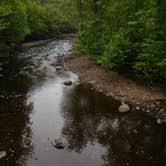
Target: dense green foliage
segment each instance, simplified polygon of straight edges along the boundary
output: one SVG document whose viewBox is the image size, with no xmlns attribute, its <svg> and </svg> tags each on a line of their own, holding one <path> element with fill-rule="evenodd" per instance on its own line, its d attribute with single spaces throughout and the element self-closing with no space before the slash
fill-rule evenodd
<svg viewBox="0 0 166 166">
<path fill-rule="evenodd" d="M 72 10 L 75 6 L 75 2 L 71 0 L 43 0 L 1 0 L 0 3 L 0 52 L 4 51 L 12 45 L 17 44 L 24 40 L 28 37 L 35 38 L 44 36 L 45 37 L 50 36 L 54 36 L 60 33 L 64 32 L 68 32 L 72 31 L 76 29 L 76 14 L 77 16 L 76 10 Z"/>
<path fill-rule="evenodd" d="M 86 0 L 7 0 L 0 0 L 0 52 L 5 51 L 13 45 L 17 44 L 28 38 L 33 39 L 54 36 L 61 33 L 70 32 L 79 28 L 78 37 L 76 43 L 76 47 L 81 51 L 91 56 L 98 63 L 110 69 L 114 69 L 121 72 L 130 73 L 143 79 L 153 82 L 162 80 L 162 81 L 166 80 L 166 4 L 166 0 Z"/>
<path fill-rule="evenodd" d="M 76 45 L 78 49 L 94 58 L 97 62 L 108 68 L 113 69 L 120 71 L 131 73 L 141 78 L 151 81 L 166 80 L 166 11 L 166 0 L 97 0 L 88 0 L 86 1 L 80 1 L 80 6 L 79 10 L 82 18 L 81 19 L 80 28 Z"/>
<path fill-rule="evenodd" d="M 29 33 L 29 30 L 26 19 L 27 21 L 26 9 L 24 3 L 20 1 L 12 0 L 2 0 L 0 3 L 0 50 L 3 50 L 7 48 L 11 43 L 15 42 L 19 42 L 25 38 L 23 37 Z"/>
</svg>

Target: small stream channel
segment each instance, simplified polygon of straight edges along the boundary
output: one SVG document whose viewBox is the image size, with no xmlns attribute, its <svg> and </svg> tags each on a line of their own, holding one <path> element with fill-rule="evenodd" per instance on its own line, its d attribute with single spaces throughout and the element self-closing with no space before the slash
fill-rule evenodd
<svg viewBox="0 0 166 166">
<path fill-rule="evenodd" d="M 0 166 L 166 166 L 166 124 L 158 124 L 150 118 L 140 114 L 132 113 L 122 114 L 118 113 L 119 101 L 112 99 L 92 90 L 88 86 L 77 85 L 78 76 L 70 71 L 56 71 L 55 65 L 60 56 L 70 56 L 73 45 L 73 38 L 68 38 L 51 41 L 43 45 L 24 50 L 9 58 L 0 58 L 0 151 L 7 151 L 6 157 L 0 160 Z M 60 138 L 66 145 L 64 149 L 59 150 L 51 145 L 51 141 Z M 73 81 L 74 83 L 70 86 L 65 86 L 64 81 Z"/>
</svg>

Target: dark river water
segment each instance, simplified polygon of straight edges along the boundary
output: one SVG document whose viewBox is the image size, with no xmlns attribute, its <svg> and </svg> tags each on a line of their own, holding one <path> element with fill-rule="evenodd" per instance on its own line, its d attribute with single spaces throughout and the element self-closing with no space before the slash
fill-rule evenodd
<svg viewBox="0 0 166 166">
<path fill-rule="evenodd" d="M 70 71 L 56 71 L 55 64 L 60 56 L 70 56 L 73 45 L 72 39 L 65 39 L 52 41 L 44 45 L 25 50 L 9 58 L 0 58 L 0 151 L 7 151 L 6 157 L 0 159 L 0 166 L 166 166 L 166 124 L 158 124 L 152 119 L 138 113 L 118 114 L 118 107 L 120 102 L 96 92 L 85 86 L 77 84 L 78 80 L 78 76 Z M 61 139 L 66 145 L 64 149 L 58 150 L 50 144 L 55 139 Z M 72 86 L 65 86 L 64 81 L 73 81 Z"/>
</svg>

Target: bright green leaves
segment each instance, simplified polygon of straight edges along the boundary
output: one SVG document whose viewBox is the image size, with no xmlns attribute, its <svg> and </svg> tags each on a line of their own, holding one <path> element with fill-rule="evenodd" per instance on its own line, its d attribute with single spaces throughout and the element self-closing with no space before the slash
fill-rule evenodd
<svg viewBox="0 0 166 166">
<path fill-rule="evenodd" d="M 78 37 L 77 41 L 77 45 L 80 50 L 88 54 L 93 58 L 97 59 L 97 62 L 104 66 L 108 68 L 117 70 L 121 71 L 130 72 L 134 75 L 141 77 L 147 80 L 153 81 L 162 80 L 162 81 L 166 80 L 166 21 L 166 1 L 162 0 L 106 0 L 97 0 L 93 1 L 89 0 L 83 3 L 83 19 L 83 27 Z M 99 10 L 94 10 L 95 8 Z"/>
<path fill-rule="evenodd" d="M 77 9 L 76 11 L 76 6 L 73 0 L 49 0 L 45 1 L 33 0 L 1 0 L 0 5 L 0 52 L 11 46 L 19 43 L 23 41 L 29 37 L 33 39 L 37 39 L 43 37 L 47 37 L 54 36 L 60 33 L 65 33 L 73 31 L 77 28 L 78 14 Z"/>
<path fill-rule="evenodd" d="M 25 4 L 21 1 L 23 0 L 2 0 L 0 4 L 0 51 L 4 51 L 11 43 L 18 43 L 23 40 L 28 33 L 29 35 L 29 28 L 27 22 L 27 17 Z"/>
<path fill-rule="evenodd" d="M 29 34 L 29 29 L 27 21 L 27 17 L 26 8 L 25 4 L 20 0 L 10 0 L 9 3 L 11 5 L 12 13 L 11 15 L 8 19 L 9 23 L 10 21 L 10 26 L 8 28 L 9 33 L 10 37 L 9 37 L 10 42 L 18 43 L 19 42 L 23 40 L 24 40 L 25 36 Z"/>
<path fill-rule="evenodd" d="M 130 44 L 127 40 L 123 35 L 124 34 L 118 34 L 114 36 L 107 46 L 107 49 L 106 47 L 103 57 L 102 55 L 98 62 L 102 64 L 107 67 L 112 69 L 113 68 L 118 70 L 121 69 L 126 66 L 128 62 L 127 63 L 127 58 L 129 54 L 130 50 Z"/>
<path fill-rule="evenodd" d="M 31 34 L 39 35 L 45 32 L 46 30 L 46 25 L 44 21 L 45 13 L 45 9 L 40 3 L 33 0 L 28 0 L 26 4 L 27 15 L 28 19 L 28 23 L 30 30 Z"/>
<path fill-rule="evenodd" d="M 165 49 L 166 42 L 151 40 L 148 39 L 143 43 L 142 52 L 138 55 L 137 60 L 134 67 L 138 75 L 143 77 L 145 79 L 152 80 L 156 80 L 161 79 L 161 80 L 166 78 L 166 56 L 165 51 L 166 53 L 166 47 Z"/>
<path fill-rule="evenodd" d="M 9 23 L 7 20 L 7 19 L 12 13 L 11 7 L 6 3 L 4 2 L 6 1 L 1 1 L 0 4 L 0 52 L 6 50 L 7 48 L 6 41 L 5 43 L 4 37 L 4 33 L 3 35 L 4 30 L 8 27 Z"/>
</svg>

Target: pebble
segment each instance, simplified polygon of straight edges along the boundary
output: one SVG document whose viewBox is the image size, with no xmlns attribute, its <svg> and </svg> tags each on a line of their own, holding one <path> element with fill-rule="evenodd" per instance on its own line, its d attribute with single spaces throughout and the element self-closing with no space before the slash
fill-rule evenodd
<svg viewBox="0 0 166 166">
<path fill-rule="evenodd" d="M 100 88 L 99 92 L 102 93 L 102 90 Z"/>
<path fill-rule="evenodd" d="M 90 84 L 93 84 L 97 81 L 91 81 Z"/>
<path fill-rule="evenodd" d="M 4 158 L 7 154 L 5 151 L 0 151 L 0 159 Z"/>
<path fill-rule="evenodd" d="M 130 110 L 130 108 L 128 104 L 122 103 L 124 104 L 120 105 L 119 110 L 119 112 L 124 113 L 131 111 Z"/>
<path fill-rule="evenodd" d="M 160 108 L 160 112 L 164 112 L 164 111 L 163 107 L 161 110 Z"/>
<path fill-rule="evenodd" d="M 138 133 L 138 132 L 135 128 L 133 132 L 136 134 Z"/>
<path fill-rule="evenodd" d="M 161 119 L 157 119 L 157 123 L 160 124 L 162 123 L 162 120 Z"/>
<path fill-rule="evenodd" d="M 72 81 L 67 81 L 63 83 L 65 84 L 63 85 L 70 86 L 72 85 Z"/>
<path fill-rule="evenodd" d="M 65 148 L 65 144 L 59 139 L 55 139 L 55 140 L 50 143 L 56 148 L 59 149 L 64 149 Z"/>
<path fill-rule="evenodd" d="M 56 70 L 59 71 L 63 69 L 62 66 L 56 66 Z"/>
</svg>

